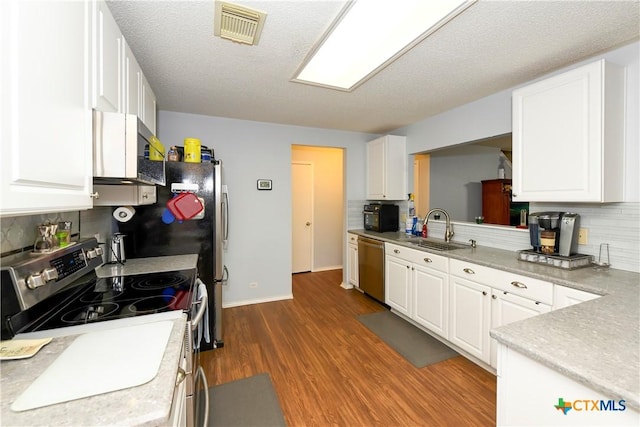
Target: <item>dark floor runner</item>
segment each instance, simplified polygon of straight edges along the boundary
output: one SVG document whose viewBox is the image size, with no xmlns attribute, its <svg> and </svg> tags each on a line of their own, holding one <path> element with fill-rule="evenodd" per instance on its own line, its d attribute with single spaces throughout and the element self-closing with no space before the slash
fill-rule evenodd
<svg viewBox="0 0 640 427">
<path fill-rule="evenodd" d="M 268 373 L 264 373 L 247 378 L 230 382 L 209 388 L 209 397 L 210 407 L 209 426 L 218 427 L 236 426 L 241 427 L 287 427 L 274 387 Z"/>
<path fill-rule="evenodd" d="M 421 368 L 425 366 L 445 360 L 458 355 L 458 353 L 439 341 L 415 326 L 389 311 L 382 311 L 358 316 L 358 320 L 391 347 L 416 367 Z"/>
</svg>

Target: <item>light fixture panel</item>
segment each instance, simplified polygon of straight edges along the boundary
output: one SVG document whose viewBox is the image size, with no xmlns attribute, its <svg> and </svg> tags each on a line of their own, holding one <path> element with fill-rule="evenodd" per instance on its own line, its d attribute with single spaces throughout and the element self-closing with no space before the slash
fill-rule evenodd
<svg viewBox="0 0 640 427">
<path fill-rule="evenodd" d="M 428 1 L 422 0 L 405 0 L 398 2 L 375 0 L 368 1 L 360 0 L 347 5 L 318 45 L 307 58 L 295 75 L 292 81 L 347 91 L 351 91 L 395 60 L 418 43 L 477 1 L 449 0 Z"/>
</svg>

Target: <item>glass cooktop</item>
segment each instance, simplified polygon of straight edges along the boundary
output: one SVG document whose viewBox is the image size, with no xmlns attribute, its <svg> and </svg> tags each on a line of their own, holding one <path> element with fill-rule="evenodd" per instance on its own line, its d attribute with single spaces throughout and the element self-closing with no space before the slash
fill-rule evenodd
<svg viewBox="0 0 640 427">
<path fill-rule="evenodd" d="M 99 278 L 93 273 L 82 278 L 67 288 L 27 310 L 19 313 L 11 318 L 11 326 L 15 333 L 21 333 L 69 327 L 110 320 L 120 319 L 177 310 L 187 310 L 191 308 L 192 293 L 196 275 L 196 269 L 104 278 Z"/>
</svg>

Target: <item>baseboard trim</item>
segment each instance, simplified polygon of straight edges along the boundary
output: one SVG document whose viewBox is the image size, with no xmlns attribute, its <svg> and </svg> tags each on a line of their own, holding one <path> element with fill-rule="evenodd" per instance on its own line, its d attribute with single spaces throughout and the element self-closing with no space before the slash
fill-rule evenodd
<svg viewBox="0 0 640 427">
<path fill-rule="evenodd" d="M 341 288 L 349 290 L 354 288 L 355 287 L 351 284 L 344 282 L 343 281 L 340 285 Z"/>
<path fill-rule="evenodd" d="M 264 303 L 277 301 L 288 300 L 293 299 L 293 294 L 288 294 L 290 295 L 279 296 L 259 299 L 238 301 L 223 303 L 222 308 L 228 308 L 240 306 L 250 305 Z"/>
<path fill-rule="evenodd" d="M 342 265 L 338 265 L 336 266 L 329 266 L 325 267 L 317 268 L 312 269 L 312 272 L 316 272 L 327 271 L 342 269 L 343 267 Z"/>
</svg>

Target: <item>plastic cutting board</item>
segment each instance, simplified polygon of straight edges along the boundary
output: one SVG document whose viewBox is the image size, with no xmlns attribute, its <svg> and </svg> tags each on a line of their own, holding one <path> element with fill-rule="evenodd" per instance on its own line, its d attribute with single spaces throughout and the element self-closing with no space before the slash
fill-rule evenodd
<svg viewBox="0 0 640 427">
<path fill-rule="evenodd" d="M 161 321 L 146 324 L 102 331 L 91 332 L 78 337 L 72 343 L 15 401 L 10 408 L 14 411 L 22 411 L 74 400 L 136 386 L 149 382 L 157 375 L 173 326 L 173 321 Z"/>
</svg>

